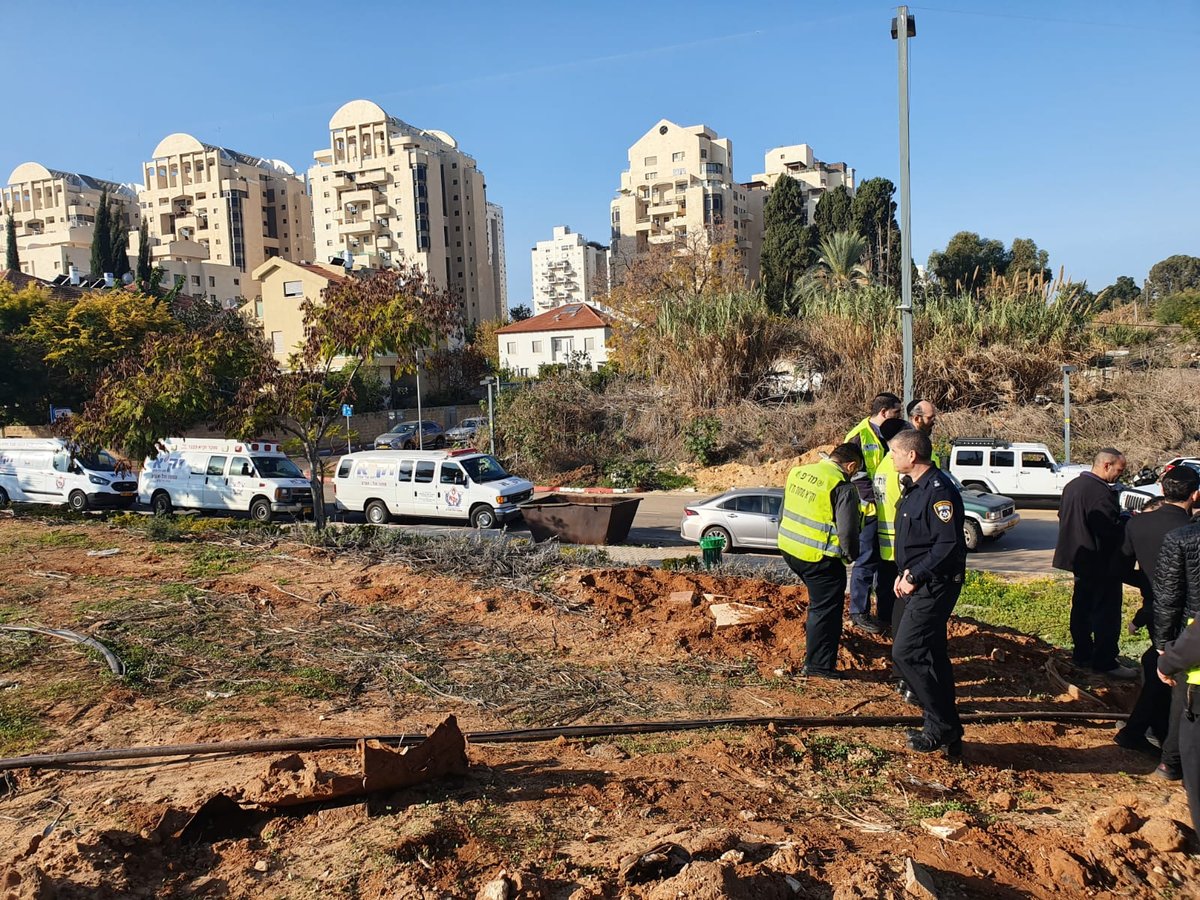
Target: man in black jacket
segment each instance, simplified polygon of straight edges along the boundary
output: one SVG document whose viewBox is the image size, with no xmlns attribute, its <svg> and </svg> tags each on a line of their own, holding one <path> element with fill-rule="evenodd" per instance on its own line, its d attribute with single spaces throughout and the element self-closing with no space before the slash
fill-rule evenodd
<svg viewBox="0 0 1200 900">
<path fill-rule="evenodd" d="M 1193 524 L 1173 530 L 1164 538 L 1157 562 L 1153 584 L 1154 598 L 1152 645 L 1161 652 L 1175 641 L 1191 620 L 1200 617 L 1200 525 Z M 1182 716 L 1187 705 L 1186 687 L 1181 683 L 1172 691 L 1171 728 L 1163 748 L 1163 760 L 1155 774 L 1168 780 L 1179 780 L 1182 776 L 1180 765 Z"/>
<path fill-rule="evenodd" d="M 1158 667 L 1159 677 L 1175 691 L 1182 691 L 1186 699 L 1180 722 L 1180 745 L 1182 761 L 1182 774 L 1194 830 L 1200 831 L 1200 619 L 1194 619 L 1174 642 L 1166 647 L 1159 658 Z M 1200 526 L 1192 526 L 1185 530 L 1195 533 L 1189 540 L 1200 542 Z M 1190 583 L 1196 587 L 1196 582 L 1191 579 L 1198 574 L 1193 566 L 1188 569 Z M 1191 557 L 1193 563 L 1196 558 L 1193 550 Z"/>
<path fill-rule="evenodd" d="M 1091 471 L 1082 474 L 1067 484 L 1063 492 L 1059 512 L 1060 528 L 1052 566 L 1074 573 L 1074 585 L 1070 622 L 1075 664 L 1112 677 L 1132 680 L 1137 677 L 1138 669 L 1121 665 L 1117 659 L 1121 619 L 1123 556 L 1123 523 L 1119 505 L 1113 486 L 1125 469 L 1125 456 L 1115 448 L 1104 448 L 1096 454 Z"/>
<path fill-rule="evenodd" d="M 1186 466 L 1178 466 L 1165 474 L 1161 480 L 1164 504 L 1158 508 L 1135 516 L 1126 524 L 1123 554 L 1135 558 L 1138 566 L 1137 583 L 1143 594 L 1144 605 L 1134 618 L 1132 626 L 1146 625 L 1149 629 L 1155 606 L 1153 587 L 1159 553 L 1165 538 L 1172 530 L 1191 524 L 1191 512 L 1200 494 L 1200 474 Z M 1145 739 L 1148 728 L 1157 737 L 1162 748 L 1162 759 L 1158 770 L 1164 777 L 1179 767 L 1177 740 L 1169 743 L 1170 723 L 1179 716 L 1170 716 L 1172 693 L 1157 677 L 1158 652 L 1152 645 L 1142 657 L 1143 681 L 1141 692 L 1126 724 L 1113 738 L 1120 746 L 1153 754 L 1156 749 Z"/>
</svg>

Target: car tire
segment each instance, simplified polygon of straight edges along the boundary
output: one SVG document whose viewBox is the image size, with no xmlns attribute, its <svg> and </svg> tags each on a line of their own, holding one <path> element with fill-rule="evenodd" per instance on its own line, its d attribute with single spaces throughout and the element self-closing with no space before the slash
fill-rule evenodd
<svg viewBox="0 0 1200 900">
<path fill-rule="evenodd" d="M 971 518 L 964 518 L 964 533 L 966 548 L 968 552 L 974 552 L 980 547 L 983 538 L 981 526 Z"/>
<path fill-rule="evenodd" d="M 444 436 L 440 435 L 435 438 L 432 445 L 434 449 L 441 449 L 446 448 L 447 442 Z"/>
<path fill-rule="evenodd" d="M 173 512 L 173 505 L 170 495 L 165 491 L 158 491 L 152 496 L 151 503 L 151 507 L 153 515 L 158 516 L 170 516 Z"/>
<path fill-rule="evenodd" d="M 486 504 L 480 504 L 472 509 L 470 513 L 470 523 L 474 528 L 481 529 L 488 529 L 496 527 L 496 515 L 494 509 L 490 506 Z"/>
<path fill-rule="evenodd" d="M 78 490 L 71 492 L 68 498 L 68 506 L 73 512 L 80 513 L 87 511 L 89 506 L 86 494 Z"/>
<path fill-rule="evenodd" d="M 10 497 L 4 488 L 0 488 L 0 509 L 8 508 L 10 504 Z"/>
<path fill-rule="evenodd" d="M 412 441 L 407 441 L 402 445 L 402 449 L 407 450 L 413 450 L 417 449 L 416 443 Z"/>
<path fill-rule="evenodd" d="M 990 488 L 985 483 L 977 481 L 965 481 L 963 484 L 964 489 L 973 490 L 985 493 L 991 493 Z"/>
<path fill-rule="evenodd" d="M 390 513 L 386 505 L 381 500 L 371 500 L 366 505 L 364 509 L 364 513 L 367 523 L 374 525 L 384 525 L 389 523 L 390 519 Z"/>
<path fill-rule="evenodd" d="M 260 497 L 252 502 L 249 509 L 250 516 L 254 521 L 265 524 L 271 522 L 273 514 L 270 501 L 264 498 Z"/>
<path fill-rule="evenodd" d="M 735 549 L 730 532 L 725 528 L 718 526 L 709 526 L 702 531 L 701 538 L 718 537 L 724 541 L 721 551 L 731 552 Z"/>
</svg>

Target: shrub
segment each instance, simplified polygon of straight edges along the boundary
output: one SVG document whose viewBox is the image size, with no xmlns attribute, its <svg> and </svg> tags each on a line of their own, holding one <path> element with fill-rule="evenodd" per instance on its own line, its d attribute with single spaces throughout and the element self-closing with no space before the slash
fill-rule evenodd
<svg viewBox="0 0 1200 900">
<path fill-rule="evenodd" d="M 683 447 L 695 462 L 702 466 L 707 466 L 712 462 L 717 445 L 717 441 L 721 428 L 721 420 L 714 416 L 706 415 L 693 418 L 683 430 Z"/>
<path fill-rule="evenodd" d="M 1200 312 L 1200 292 L 1192 291 L 1177 293 L 1164 297 L 1156 302 L 1153 307 L 1153 313 L 1156 320 L 1161 324 L 1181 324 L 1190 316 L 1194 316 Z"/>
</svg>

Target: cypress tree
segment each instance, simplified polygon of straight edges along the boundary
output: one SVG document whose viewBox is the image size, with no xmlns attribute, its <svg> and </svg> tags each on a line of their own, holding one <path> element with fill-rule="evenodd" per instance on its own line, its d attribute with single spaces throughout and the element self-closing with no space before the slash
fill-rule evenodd
<svg viewBox="0 0 1200 900">
<path fill-rule="evenodd" d="M 805 224 L 806 204 L 801 185 L 794 179 L 784 175 L 776 181 L 764 206 L 764 232 L 761 259 L 761 279 L 767 303 L 772 310 L 780 312 L 787 306 L 793 286 L 811 264 L 816 240 L 815 228 Z"/>
<path fill-rule="evenodd" d="M 130 272 L 128 257 L 128 230 L 119 207 L 110 211 L 110 221 L 111 269 L 117 282 L 120 283 L 124 275 Z"/>
<path fill-rule="evenodd" d="M 11 212 L 7 215 L 6 224 L 6 268 L 15 271 L 20 271 L 20 264 L 17 243 L 15 220 Z"/>
<path fill-rule="evenodd" d="M 105 273 L 112 271 L 112 255 L 110 215 L 107 191 L 103 190 L 101 196 L 99 205 L 95 218 L 93 239 L 91 249 L 90 266 L 92 279 L 101 278 Z"/>
<path fill-rule="evenodd" d="M 136 280 L 143 291 L 148 290 L 152 277 L 151 254 L 148 226 L 148 219 L 143 216 L 139 229 L 139 247 L 136 272 Z"/>
</svg>

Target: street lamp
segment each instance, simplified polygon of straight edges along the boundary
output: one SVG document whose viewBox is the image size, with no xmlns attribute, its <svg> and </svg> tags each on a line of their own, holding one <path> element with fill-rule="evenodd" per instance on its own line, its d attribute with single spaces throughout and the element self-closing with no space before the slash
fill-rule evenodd
<svg viewBox="0 0 1200 900">
<path fill-rule="evenodd" d="M 414 350 L 414 357 L 416 365 L 416 385 L 417 407 L 418 414 L 416 426 L 418 438 L 418 445 L 419 449 L 423 450 L 423 421 L 421 395 L 421 387 L 420 372 L 423 353 L 421 349 Z"/>
<path fill-rule="evenodd" d="M 489 451 L 493 456 L 495 453 L 495 436 L 494 417 L 493 394 L 493 384 L 495 387 L 496 397 L 498 401 L 500 388 L 500 380 L 498 375 L 488 376 L 481 380 L 480 384 L 487 386 L 488 396 L 489 443 Z"/>
<path fill-rule="evenodd" d="M 1062 365 L 1063 379 L 1063 411 L 1064 457 L 1064 463 L 1068 465 L 1071 461 L 1071 410 L 1070 387 L 1070 375 L 1077 371 L 1077 367 L 1070 365 Z"/>
<path fill-rule="evenodd" d="M 897 16 L 891 20 L 891 37 L 898 42 L 900 179 L 902 296 L 900 308 L 902 329 L 903 363 L 903 394 L 906 407 L 913 399 L 913 376 L 912 261 L 909 128 L 908 39 L 916 34 L 915 17 L 909 14 L 907 5 L 897 7 Z M 899 22 L 904 22 L 905 28 L 899 28 Z"/>
</svg>

